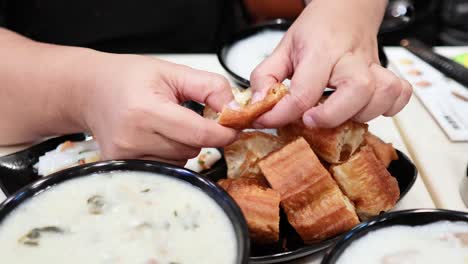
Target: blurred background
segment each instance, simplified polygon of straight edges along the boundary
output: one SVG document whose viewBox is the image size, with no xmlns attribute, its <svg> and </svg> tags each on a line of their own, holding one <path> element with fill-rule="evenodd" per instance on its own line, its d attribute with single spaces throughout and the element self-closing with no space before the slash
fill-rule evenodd
<svg viewBox="0 0 468 264">
<path fill-rule="evenodd" d="M 165 1 L 141 0 L 137 2 L 120 0 L 105 0 L 99 1 L 89 0 L 73 1 L 51 0 L 0 0 L 0 26 L 5 26 L 21 34 L 40 41 L 67 45 L 84 46 L 111 52 L 161 53 L 200 52 L 215 52 L 217 47 L 232 36 L 236 32 L 240 31 L 251 25 L 278 18 L 294 20 L 304 7 L 304 0 L 177 0 Z M 382 45 L 398 45 L 400 40 L 407 37 L 416 37 L 431 45 L 468 45 L 468 0 L 389 0 L 389 2 L 379 37 Z"/>
</svg>

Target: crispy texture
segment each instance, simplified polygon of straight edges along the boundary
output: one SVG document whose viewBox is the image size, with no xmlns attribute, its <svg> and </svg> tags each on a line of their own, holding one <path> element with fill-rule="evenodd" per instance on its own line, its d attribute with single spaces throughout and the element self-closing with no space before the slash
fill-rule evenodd
<svg viewBox="0 0 468 264">
<path fill-rule="evenodd" d="M 243 106 L 247 105 L 250 101 L 252 94 L 251 88 L 246 89 L 234 87 L 231 88 L 231 89 L 236 102 L 241 106 Z M 205 105 L 205 107 L 203 113 L 203 117 L 213 120 L 218 121 L 220 116 L 220 113 L 216 111 L 208 105 Z"/>
<path fill-rule="evenodd" d="M 227 179 L 221 180 L 217 183 L 226 190 L 236 202 L 241 209 L 247 222 L 251 240 L 258 244 L 265 244 L 277 242 L 279 239 L 279 224 L 280 218 L 279 214 L 280 202 L 280 196 L 278 192 L 270 188 L 265 187 L 263 182 L 261 180 L 250 178 L 242 178 L 238 179 Z"/>
<path fill-rule="evenodd" d="M 280 83 L 276 83 L 269 90 L 265 98 L 261 101 L 252 104 L 248 104 L 244 106 L 239 110 L 233 110 L 226 107 L 222 111 L 218 121 L 221 125 L 237 129 L 241 129 L 250 128 L 254 120 L 264 113 L 270 110 L 280 101 L 282 97 L 286 95 L 288 91 L 287 87 Z"/>
<path fill-rule="evenodd" d="M 299 138 L 277 151 L 271 154 L 259 162 L 259 166 L 271 186 L 281 194 L 281 203 L 291 224 L 299 234 L 305 243 L 313 243 L 333 236 L 348 230 L 355 226 L 359 221 L 353 206 L 340 190 L 337 184 L 332 178 L 328 171 L 324 168 L 308 144 L 303 138 Z"/>
<path fill-rule="evenodd" d="M 369 146 L 363 146 L 358 153 L 354 155 L 347 161 L 340 165 L 332 166 L 333 176 L 349 199 L 355 203 L 357 213 L 361 219 L 365 220 L 378 215 L 382 212 L 388 211 L 395 206 L 400 194 L 397 180 L 389 173 L 382 162 L 378 160 L 373 151 Z"/>
<path fill-rule="evenodd" d="M 367 132 L 364 136 L 364 143 L 372 148 L 375 154 L 379 160 L 383 163 L 385 167 L 388 167 L 392 160 L 397 160 L 398 156 L 396 151 L 391 143 L 386 143 L 384 142 L 378 137 L 369 132 Z"/>
<path fill-rule="evenodd" d="M 281 203 L 291 224 L 299 234 L 305 243 L 314 243 L 334 236 L 352 229 L 355 225 L 359 224 L 359 220 L 356 214 L 354 207 L 347 197 L 343 195 L 337 184 L 333 180 L 329 174 L 328 177 L 324 177 L 320 180 L 303 191 L 292 196 L 282 201 Z"/>
<path fill-rule="evenodd" d="M 236 178 L 257 175 L 261 175 L 260 169 L 258 167 L 257 162 L 270 153 L 282 147 L 284 144 L 278 137 L 262 132 L 255 131 L 251 132 L 240 132 L 239 139 L 224 148 L 224 155 L 228 169 L 227 174 L 228 178 Z"/>
<path fill-rule="evenodd" d="M 348 121 L 337 127 L 333 128 L 307 128 L 300 119 L 279 129 L 279 134 L 284 140 L 288 141 L 298 137 L 304 137 L 314 151 L 319 157 L 332 164 L 340 163 L 348 159 L 358 148 L 362 143 L 364 134 L 367 130 L 367 125 L 352 121 Z"/>
<path fill-rule="evenodd" d="M 271 186 L 281 194 L 282 199 L 285 199 L 290 196 L 300 192 L 324 177 L 328 177 L 329 175 L 328 171 L 324 168 L 308 144 L 302 137 L 285 146 L 279 150 L 269 155 L 258 163 L 262 172 Z"/>
</svg>

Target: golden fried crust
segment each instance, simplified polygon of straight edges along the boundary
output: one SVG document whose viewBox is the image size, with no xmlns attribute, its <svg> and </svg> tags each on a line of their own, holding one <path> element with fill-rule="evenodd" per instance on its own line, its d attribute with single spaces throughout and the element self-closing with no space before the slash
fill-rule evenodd
<svg viewBox="0 0 468 264">
<path fill-rule="evenodd" d="M 228 178 L 236 178 L 254 175 L 262 175 L 257 164 L 258 161 L 270 153 L 282 147 L 284 144 L 278 137 L 262 132 L 254 131 L 252 132 L 241 132 L 239 135 L 239 139 L 224 148 L 224 155 L 228 169 L 227 174 Z"/>
<path fill-rule="evenodd" d="M 286 199 L 281 202 L 290 223 L 294 227 L 305 243 L 314 243 L 334 236 L 349 230 L 360 222 L 351 203 L 342 193 L 337 185 L 330 176 L 321 178 L 321 180 L 311 185 L 305 190 Z"/>
<path fill-rule="evenodd" d="M 285 146 L 281 149 L 271 154 L 259 162 L 259 166 L 273 189 L 278 190 L 281 195 L 281 203 L 291 224 L 306 243 L 310 243 L 322 240 L 348 230 L 355 226 L 359 221 L 352 204 L 347 199 L 341 192 L 338 186 L 329 173 L 322 165 L 306 141 L 301 137 Z"/>
<path fill-rule="evenodd" d="M 381 140 L 381 139 L 369 132 L 367 132 L 364 136 L 364 143 L 372 148 L 375 154 L 379 160 L 383 163 L 385 167 L 388 167 L 391 161 L 393 160 L 397 160 L 398 156 L 396 151 L 391 143 L 386 143 Z"/>
<path fill-rule="evenodd" d="M 394 207 L 398 199 L 400 194 L 397 180 L 389 173 L 382 162 L 378 160 L 371 147 L 367 146 L 363 146 L 358 153 L 354 154 L 348 161 L 340 165 L 332 166 L 333 176 L 340 186 L 343 191 L 355 204 L 357 212 L 360 218 L 364 220 L 377 215 Z"/>
<path fill-rule="evenodd" d="M 278 130 L 280 137 L 287 141 L 291 140 L 300 136 L 304 137 L 316 154 L 323 159 L 332 164 L 341 163 L 347 159 L 356 151 L 363 141 L 363 136 L 367 129 L 367 124 L 363 124 L 352 121 L 348 121 L 337 127 L 333 128 L 307 128 L 300 119 Z"/>
<path fill-rule="evenodd" d="M 302 191 L 319 180 L 324 177 L 330 177 L 328 172 L 322 165 L 306 141 L 301 137 L 290 143 L 279 150 L 270 154 L 258 163 L 262 172 L 271 186 L 281 194 L 282 199 L 285 199 L 294 194 Z"/>
<path fill-rule="evenodd" d="M 241 209 L 247 222 L 251 240 L 258 244 L 265 244 L 277 242 L 279 239 L 279 220 L 280 222 L 279 210 L 280 196 L 278 192 L 270 188 L 264 187 L 261 180 L 250 178 L 242 178 L 238 179 L 227 179 L 219 181 L 218 184 L 226 190 L 236 202 Z"/>
<path fill-rule="evenodd" d="M 264 113 L 270 110 L 280 101 L 282 97 L 286 95 L 288 91 L 287 87 L 280 83 L 276 83 L 269 90 L 265 98 L 261 101 L 252 104 L 248 104 L 239 110 L 233 110 L 226 107 L 222 111 L 218 121 L 221 125 L 237 129 L 241 129 L 250 128 L 254 120 Z"/>
</svg>

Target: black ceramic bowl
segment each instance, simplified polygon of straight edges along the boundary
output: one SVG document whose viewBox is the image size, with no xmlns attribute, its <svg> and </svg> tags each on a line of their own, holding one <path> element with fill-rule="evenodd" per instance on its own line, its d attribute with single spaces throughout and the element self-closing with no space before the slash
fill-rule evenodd
<svg viewBox="0 0 468 264">
<path fill-rule="evenodd" d="M 267 29 L 271 30 L 275 30 L 286 31 L 291 26 L 292 22 L 287 20 L 281 19 L 277 19 L 275 20 L 269 21 L 259 24 L 250 27 L 233 35 L 230 39 L 221 45 L 217 52 L 217 56 L 219 61 L 222 66 L 228 73 L 237 84 L 245 88 L 250 87 L 250 81 L 240 76 L 227 66 L 226 58 L 229 51 L 233 44 L 248 37 Z M 378 49 L 380 62 L 382 66 L 386 67 L 388 64 L 388 60 L 382 46 L 378 44 Z"/>
<path fill-rule="evenodd" d="M 376 219 L 362 223 L 354 228 L 342 237 L 328 253 L 326 254 L 321 263 L 324 264 L 331 264 L 336 263 L 341 255 L 351 243 L 370 232 L 378 229 L 395 225 L 399 225 L 414 226 L 423 225 L 439 221 L 459 221 L 468 222 L 468 213 L 456 211 L 437 209 L 415 209 L 411 210 L 398 211 L 384 214 Z"/>
<path fill-rule="evenodd" d="M 223 210 L 229 218 L 233 225 L 237 241 L 237 251 L 238 259 L 236 263 L 243 264 L 248 263 L 250 247 L 249 237 L 247 225 L 240 209 L 236 204 L 224 190 L 212 182 L 191 171 L 171 165 L 152 161 L 134 160 L 118 160 L 114 161 L 106 161 L 82 165 L 74 167 L 58 172 L 34 182 L 22 188 L 2 203 L 0 205 L 0 224 L 5 217 L 22 203 L 37 194 L 56 185 L 68 180 L 80 177 L 85 177 L 93 173 L 116 171 L 139 171 L 156 173 L 173 177 L 186 182 L 198 188 L 212 198 Z"/>
</svg>

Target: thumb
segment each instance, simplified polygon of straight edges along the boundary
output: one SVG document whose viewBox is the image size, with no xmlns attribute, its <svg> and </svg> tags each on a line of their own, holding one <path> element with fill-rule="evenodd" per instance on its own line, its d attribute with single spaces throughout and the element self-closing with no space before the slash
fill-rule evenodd
<svg viewBox="0 0 468 264">
<path fill-rule="evenodd" d="M 281 82 L 285 79 L 291 74 L 292 70 L 292 64 L 288 55 L 288 49 L 286 44 L 282 41 L 270 56 L 269 56 L 260 64 L 255 68 L 250 77 L 251 86 L 253 90 L 252 103 L 262 100 L 266 95 L 269 89 L 272 85 L 276 83 Z"/>
</svg>

